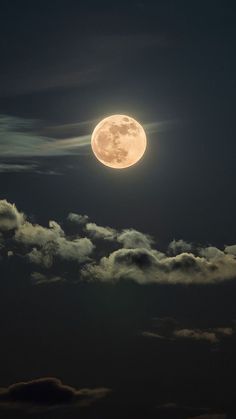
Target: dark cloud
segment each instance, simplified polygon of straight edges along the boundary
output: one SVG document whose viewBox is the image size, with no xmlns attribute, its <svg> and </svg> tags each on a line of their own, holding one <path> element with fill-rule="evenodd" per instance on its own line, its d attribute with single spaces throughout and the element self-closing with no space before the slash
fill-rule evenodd
<svg viewBox="0 0 236 419">
<path fill-rule="evenodd" d="M 12 408 L 21 408 L 25 409 L 30 408 L 47 408 L 58 407 L 64 405 L 78 404 L 84 406 L 88 406 L 97 400 L 106 396 L 111 390 L 104 388 L 86 389 L 88 388 L 80 389 L 76 389 L 70 386 L 64 384 L 57 378 L 46 377 L 26 382 L 20 382 L 9 386 L 9 387 L 0 389 L 0 406 Z"/>
</svg>

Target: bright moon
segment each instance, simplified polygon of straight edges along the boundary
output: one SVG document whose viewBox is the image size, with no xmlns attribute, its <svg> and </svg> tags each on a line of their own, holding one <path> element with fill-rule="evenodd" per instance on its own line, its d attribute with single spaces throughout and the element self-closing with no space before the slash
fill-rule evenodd
<svg viewBox="0 0 236 419">
<path fill-rule="evenodd" d="M 98 160 L 105 165 L 115 169 L 123 169 L 133 165 L 139 161 L 145 152 L 147 141 L 145 132 L 142 126 L 133 118 L 125 115 L 111 115 L 100 122 L 95 128 L 92 134 L 91 145 L 93 152 Z"/>
</svg>

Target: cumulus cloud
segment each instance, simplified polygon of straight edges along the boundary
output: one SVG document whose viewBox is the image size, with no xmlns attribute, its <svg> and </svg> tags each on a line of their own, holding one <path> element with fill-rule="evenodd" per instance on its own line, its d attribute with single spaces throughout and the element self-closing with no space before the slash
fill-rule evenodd
<svg viewBox="0 0 236 419">
<path fill-rule="evenodd" d="M 49 221 L 49 228 L 43 227 L 39 225 L 34 225 L 26 221 L 16 230 L 14 238 L 16 243 L 21 244 L 30 250 L 27 254 L 27 256 L 31 262 L 49 268 L 53 265 L 54 261 L 58 258 L 70 261 L 84 262 L 88 259 L 94 248 L 94 246 L 90 239 L 86 237 L 80 237 L 72 239 L 64 236 L 65 234 L 60 225 L 54 221 Z"/>
<path fill-rule="evenodd" d="M 74 213 L 69 213 L 68 218 L 67 216 L 67 220 L 71 222 L 71 223 L 80 224 L 78 225 L 82 224 L 82 225 L 87 223 L 89 218 L 87 215 L 82 215 Z"/>
<path fill-rule="evenodd" d="M 16 241 L 25 245 L 34 245 L 43 246 L 48 243 L 56 241 L 60 238 L 64 236 L 64 233 L 59 224 L 53 221 L 49 221 L 49 228 L 43 227 L 39 225 L 34 225 L 29 222 L 26 222 L 19 227 L 16 231 L 15 236 Z"/>
<path fill-rule="evenodd" d="M 45 269 L 51 268 L 56 265 L 61 261 L 80 264 L 88 261 L 95 246 L 89 237 L 81 237 L 77 235 L 72 237 L 66 234 L 58 223 L 54 221 L 49 221 L 49 226 L 45 227 L 38 224 L 33 224 L 27 220 L 26 216 L 18 211 L 14 204 L 11 204 L 3 199 L 0 203 L 0 218 L 1 246 L 2 252 L 8 255 L 15 255 L 22 256 L 31 263 Z M 42 278 L 37 278 L 33 275 L 34 282 L 42 282 Z M 59 275 L 51 275 L 51 277 L 57 278 Z M 5 235 L 11 233 L 11 238 Z"/>
<path fill-rule="evenodd" d="M 59 258 L 63 260 L 81 263 L 87 261 L 94 248 L 93 244 L 89 239 L 85 237 L 72 240 L 68 240 L 67 238 L 58 238 L 58 239 L 47 243 L 39 249 L 33 248 L 27 255 L 27 256 L 31 262 L 49 269 L 53 264 Z"/>
<path fill-rule="evenodd" d="M 124 229 L 122 233 L 118 235 L 117 240 L 118 242 L 122 244 L 124 248 L 132 249 L 138 248 L 142 248 L 151 249 L 152 245 L 154 242 L 150 235 L 146 235 L 136 230 L 132 229 Z"/>
<path fill-rule="evenodd" d="M 232 336 L 235 332 L 235 328 L 230 326 L 224 327 L 214 327 L 205 329 L 184 327 L 180 324 L 174 319 L 170 318 L 156 318 L 154 322 L 154 326 L 151 330 L 145 331 L 141 334 L 145 337 L 150 338 L 169 340 L 178 340 L 182 339 L 196 341 L 203 341 L 207 342 L 211 344 L 215 344 L 219 342 L 224 338 Z"/>
<path fill-rule="evenodd" d="M 210 259 L 190 253 L 183 253 L 170 257 L 166 255 L 160 254 L 155 250 L 143 248 L 136 248 L 134 249 L 119 249 L 113 252 L 108 256 L 103 257 L 98 264 L 92 264 L 87 266 L 83 271 L 83 275 L 86 277 L 90 276 L 102 281 L 118 281 L 124 279 L 134 280 L 140 284 L 154 283 L 179 284 L 203 284 L 220 282 L 231 279 L 236 278 L 236 260 L 234 256 L 222 252 L 221 257 Z"/>
<path fill-rule="evenodd" d="M 15 205 L 10 203 L 5 200 L 0 200 L 0 231 L 8 231 L 13 230 L 18 228 L 23 224 L 24 220 L 24 215 L 18 211 Z"/>
<path fill-rule="evenodd" d="M 236 256 L 236 245 L 229 245 L 231 246 L 226 246 L 224 252 L 225 250 L 225 254 L 226 253 Z"/>
<path fill-rule="evenodd" d="M 141 284 L 213 284 L 218 283 L 236 278 L 236 257 L 234 253 L 234 245 L 219 249 L 213 246 L 201 247 L 192 246 L 182 240 L 172 241 L 165 252 L 154 248 L 154 242 L 151 236 L 133 229 L 125 229 L 120 231 L 110 227 L 99 226 L 95 222 L 90 222 L 87 216 L 74 213 L 70 213 L 63 228 L 57 221 L 50 221 L 48 226 L 39 225 L 28 221 L 26 216 L 17 209 L 15 205 L 4 200 L 0 200 L 0 249 L 1 255 L 13 255 L 14 260 L 19 256 L 33 264 L 32 271 L 51 270 L 50 277 L 61 277 L 70 278 L 71 268 L 77 263 L 77 268 L 73 272 L 73 280 L 94 280 L 114 283 L 125 280 L 131 280 Z M 61 266 L 64 262 L 67 266 Z"/>
<path fill-rule="evenodd" d="M 174 255 L 176 255 L 182 252 L 190 252 L 192 249 L 192 245 L 189 243 L 181 239 L 179 240 L 175 240 L 171 241 L 168 247 L 169 252 Z"/>
<path fill-rule="evenodd" d="M 99 226 L 94 223 L 87 223 L 85 227 L 85 229 L 91 237 L 95 238 L 95 239 L 114 240 L 114 239 L 116 236 L 116 230 L 109 227 L 107 227 Z"/>
<path fill-rule="evenodd" d="M 212 246 L 207 246 L 209 247 L 201 248 L 199 250 L 199 254 L 203 257 L 207 259 L 208 261 L 220 259 L 224 256 L 224 252 L 221 250 L 217 248 Z"/>
<path fill-rule="evenodd" d="M 110 390 L 106 388 L 101 388 L 89 389 L 85 388 L 81 389 L 76 389 L 70 386 L 64 384 L 57 378 L 46 377 L 26 382 L 21 382 L 11 385 L 6 388 L 0 388 L 0 407 L 19 408 L 25 409 L 30 408 L 54 408 L 65 405 L 75 405 L 88 406 L 97 400 L 107 396 Z"/>
</svg>

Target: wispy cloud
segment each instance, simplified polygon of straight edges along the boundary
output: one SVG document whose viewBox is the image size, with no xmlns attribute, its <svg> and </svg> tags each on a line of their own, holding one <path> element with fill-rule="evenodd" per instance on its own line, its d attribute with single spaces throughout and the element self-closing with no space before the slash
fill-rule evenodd
<svg viewBox="0 0 236 419">
<path fill-rule="evenodd" d="M 40 157 L 59 156 L 79 153 L 79 149 L 89 144 L 90 136 L 88 135 L 79 135 L 74 138 L 57 139 L 53 137 L 45 136 L 38 133 L 36 121 L 30 120 L 25 120 L 18 118 L 0 115 L 0 154 L 1 158 L 15 158 Z"/>
<path fill-rule="evenodd" d="M 37 165 L 35 164 L 23 164 L 5 163 L 0 163 L 0 173 L 20 173 L 31 172 L 35 172 L 37 169 Z"/>
<path fill-rule="evenodd" d="M 93 129 L 102 117 L 97 119 L 90 120 L 65 124 L 51 125 L 42 127 L 42 121 L 31 120 L 5 115 L 0 115 L 0 173 L 15 172 L 36 172 L 40 174 L 39 163 L 31 160 L 33 159 L 47 157 L 55 157 L 88 154 L 91 141 L 91 134 Z M 175 121 L 157 121 L 144 124 L 144 129 L 148 135 L 167 129 Z M 27 161 L 22 162 L 23 159 L 27 159 Z M 15 158 L 15 161 L 10 160 Z"/>
<path fill-rule="evenodd" d="M 202 342 L 207 342 L 210 344 L 217 344 L 222 340 L 230 337 L 235 334 L 235 325 L 233 324 L 229 326 L 221 327 L 203 328 L 195 328 L 185 327 L 177 322 L 175 319 L 169 318 L 155 318 L 153 322 L 152 330 L 142 332 L 142 336 L 149 338 L 165 340 L 171 341 L 182 340 L 188 340 Z"/>
</svg>

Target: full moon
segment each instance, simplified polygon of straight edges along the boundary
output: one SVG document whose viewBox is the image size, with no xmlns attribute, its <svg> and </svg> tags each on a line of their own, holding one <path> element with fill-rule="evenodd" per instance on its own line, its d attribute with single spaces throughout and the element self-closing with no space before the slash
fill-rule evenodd
<svg viewBox="0 0 236 419">
<path fill-rule="evenodd" d="M 91 141 L 91 145 L 93 152 L 98 160 L 105 165 L 115 169 L 123 169 L 132 166 L 140 160 L 146 149 L 147 141 L 145 132 L 142 126 L 136 120 L 129 116 L 123 115 L 112 115 L 100 121 L 93 131 Z"/>
</svg>

